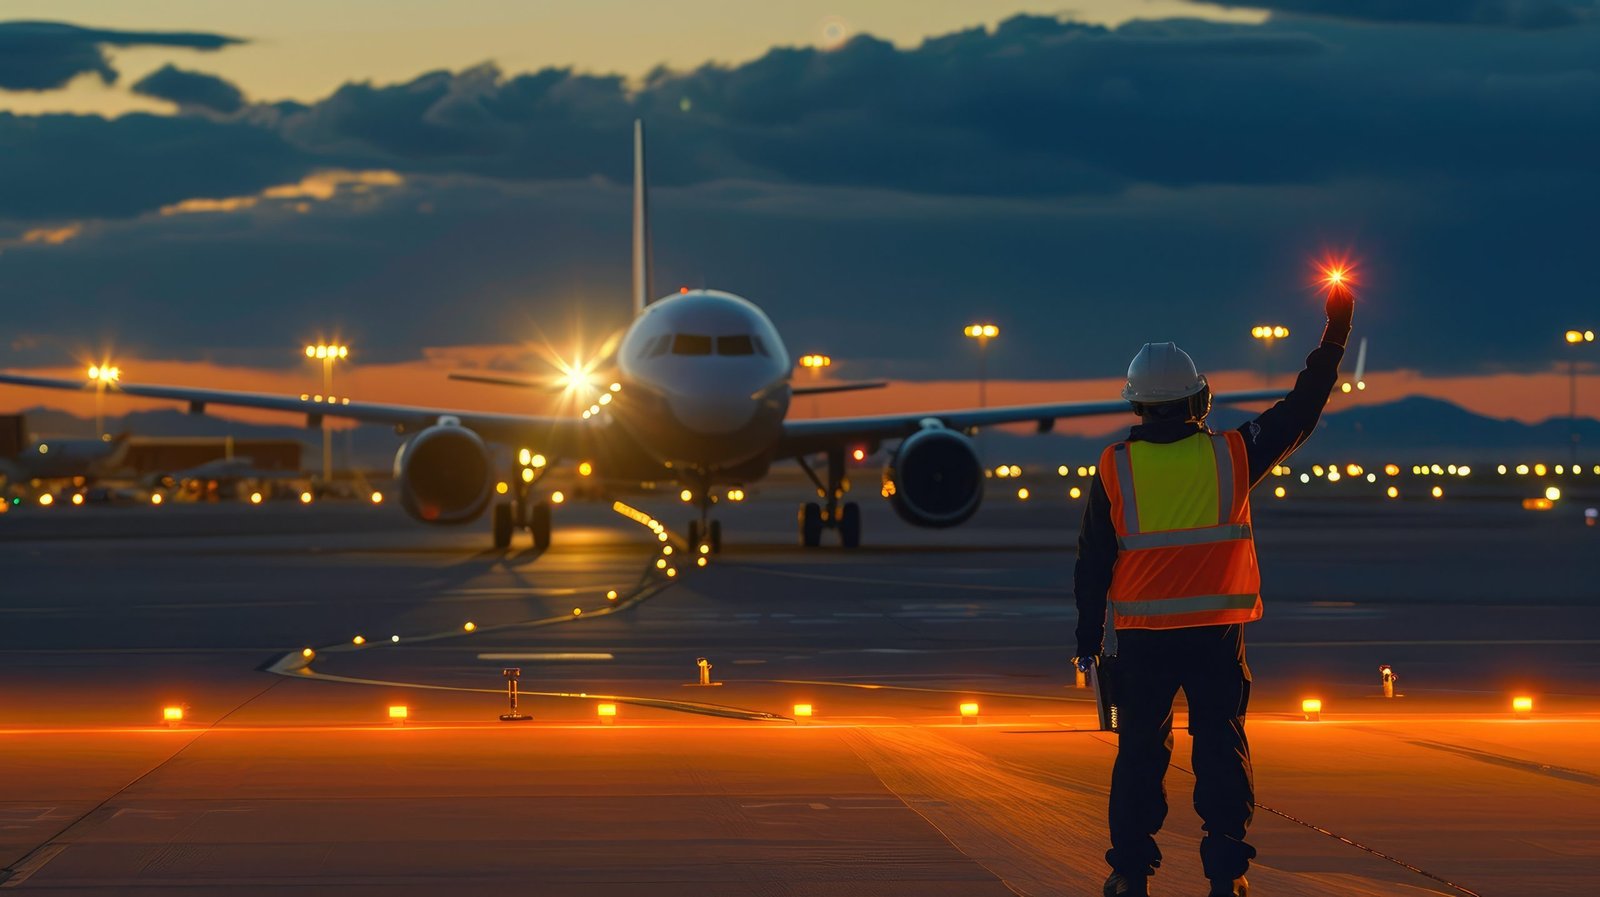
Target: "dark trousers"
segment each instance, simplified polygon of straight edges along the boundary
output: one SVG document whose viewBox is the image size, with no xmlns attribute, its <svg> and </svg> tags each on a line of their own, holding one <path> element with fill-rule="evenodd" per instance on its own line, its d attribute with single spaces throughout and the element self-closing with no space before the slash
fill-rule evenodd
<svg viewBox="0 0 1600 897">
<path fill-rule="evenodd" d="M 1172 754 L 1173 701 L 1181 687 L 1189 707 L 1189 731 L 1193 739 L 1194 805 L 1206 832 L 1200 847 L 1206 877 L 1228 881 L 1243 874 L 1257 852 L 1244 840 L 1254 808 L 1253 776 L 1244 725 L 1251 678 L 1245 661 L 1242 625 L 1162 630 L 1118 630 L 1117 695 L 1119 706 L 1119 748 L 1112 775 L 1109 816 L 1112 847 L 1105 857 L 1114 870 L 1133 876 L 1151 875 L 1162 859 L 1154 837 L 1160 831 L 1168 810 L 1164 779 Z"/>
</svg>

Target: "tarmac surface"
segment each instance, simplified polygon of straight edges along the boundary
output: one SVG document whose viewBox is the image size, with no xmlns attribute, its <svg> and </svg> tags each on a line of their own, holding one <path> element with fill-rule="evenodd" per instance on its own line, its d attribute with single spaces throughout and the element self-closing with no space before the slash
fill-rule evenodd
<svg viewBox="0 0 1600 897">
<path fill-rule="evenodd" d="M 866 502 L 864 549 L 794 547 L 794 496 L 768 494 L 721 510 L 727 549 L 699 569 L 681 540 L 667 556 L 652 531 L 601 503 L 561 506 L 552 550 L 488 551 L 486 527 L 424 529 L 386 505 L 22 508 L 0 518 L 0 890 L 76 893 L 695 895 L 1096 895 L 1104 875 L 1104 803 L 1116 736 L 1098 731 L 1092 693 L 1073 684 L 1071 572 L 1080 502 L 994 498 L 966 528 L 914 531 L 877 501 Z M 1258 785 L 1254 894 L 1585 895 L 1600 889 L 1600 528 L 1583 526 L 1581 502 L 1534 514 L 1508 502 L 1267 501 L 1257 496 L 1268 617 L 1250 628 L 1251 734 Z M 1203 894 L 1181 709 L 1158 894 Z M 628 500 L 681 534 L 689 512 L 669 496 Z M 520 667 L 524 722 L 506 722 L 504 667 Z M 1378 664 L 1394 665 L 1403 698 L 1380 697 Z M 1302 697 L 1324 701 L 1320 722 L 1301 717 Z M 1511 713 L 1512 694 L 1536 698 L 1527 719 Z M 165 706 L 186 707 L 180 725 L 161 724 Z M 695 686 L 701 656 L 718 686 Z"/>
</svg>

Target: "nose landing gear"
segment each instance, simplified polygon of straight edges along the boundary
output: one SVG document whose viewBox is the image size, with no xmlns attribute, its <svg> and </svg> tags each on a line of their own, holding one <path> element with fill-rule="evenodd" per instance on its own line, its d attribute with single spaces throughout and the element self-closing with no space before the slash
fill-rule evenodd
<svg viewBox="0 0 1600 897">
<path fill-rule="evenodd" d="M 494 547 L 500 549 L 509 547 L 517 529 L 527 529 L 531 534 L 534 549 L 542 551 L 550 547 L 552 530 L 552 511 L 550 501 L 531 501 L 531 490 L 524 486 L 518 490 L 511 501 L 497 502 L 492 509 L 492 530 Z"/>
<path fill-rule="evenodd" d="M 698 519 L 690 521 L 687 529 L 688 541 L 692 550 L 698 550 L 698 546 L 703 544 L 708 546 L 712 554 L 720 554 L 722 547 L 722 528 L 719 520 L 709 519 L 710 508 L 713 501 L 708 482 L 703 481 L 690 488 L 697 497 L 697 504 L 700 514 Z"/>
<path fill-rule="evenodd" d="M 840 502 L 848 487 L 845 475 L 845 456 L 842 447 L 827 452 L 827 480 L 826 485 L 802 456 L 797 461 L 825 499 L 825 503 L 808 502 L 801 507 L 798 518 L 801 546 L 812 548 L 820 546 L 822 531 L 828 528 L 836 529 L 839 533 L 841 546 L 845 548 L 856 548 L 860 546 L 861 530 L 860 508 L 856 502 Z"/>
</svg>

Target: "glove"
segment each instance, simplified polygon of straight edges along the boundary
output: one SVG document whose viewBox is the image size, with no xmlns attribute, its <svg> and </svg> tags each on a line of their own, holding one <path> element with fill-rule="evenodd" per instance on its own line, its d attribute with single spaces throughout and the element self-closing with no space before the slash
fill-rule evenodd
<svg viewBox="0 0 1600 897">
<path fill-rule="evenodd" d="M 1079 672 L 1088 673 L 1095 664 L 1095 656 L 1080 656 L 1073 659 L 1076 667 Z"/>
<path fill-rule="evenodd" d="M 1327 322 L 1321 342 L 1345 347 L 1351 331 L 1355 296 L 1348 284 L 1338 283 L 1329 286 L 1325 307 Z"/>
</svg>

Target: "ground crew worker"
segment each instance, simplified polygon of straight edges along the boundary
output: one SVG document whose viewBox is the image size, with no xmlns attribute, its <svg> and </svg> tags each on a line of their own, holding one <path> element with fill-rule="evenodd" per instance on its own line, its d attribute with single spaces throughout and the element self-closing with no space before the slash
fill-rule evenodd
<svg viewBox="0 0 1600 897">
<path fill-rule="evenodd" d="M 1104 450 L 1082 523 L 1074 581 L 1078 618 L 1076 633 L 1079 669 L 1087 670 L 1102 651 L 1108 598 L 1115 632 L 1119 748 L 1112 775 L 1109 812 L 1111 873 L 1103 888 L 1104 897 L 1141 897 L 1162 858 L 1155 840 L 1168 810 L 1163 780 L 1172 755 L 1173 702 L 1180 687 L 1187 698 L 1195 777 L 1194 804 L 1206 832 L 1199 849 L 1213 897 L 1247 895 L 1246 869 L 1257 851 L 1244 840 L 1254 809 L 1253 779 L 1244 721 L 1251 680 L 1245 657 L 1242 626 L 1263 614 L 1247 493 L 1311 435 L 1335 383 L 1351 326 L 1354 297 L 1348 286 L 1337 280 L 1328 289 L 1325 333 L 1287 397 L 1235 431 L 1214 434 L 1204 423 L 1211 406 L 1209 386 L 1189 356 L 1172 343 L 1146 344 L 1132 361 L 1123 395 L 1141 419 L 1124 440 Z"/>
</svg>

